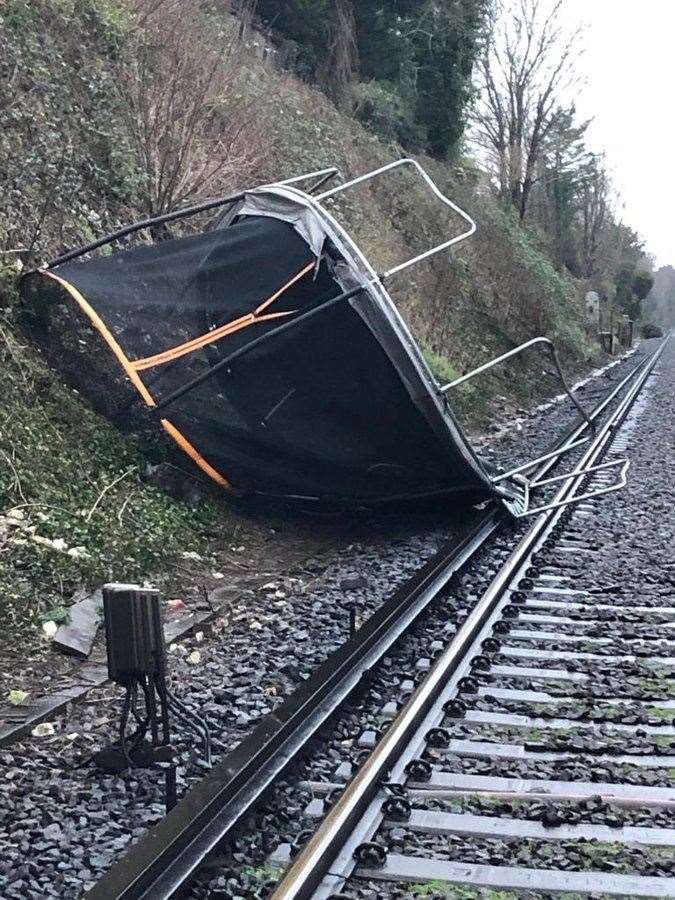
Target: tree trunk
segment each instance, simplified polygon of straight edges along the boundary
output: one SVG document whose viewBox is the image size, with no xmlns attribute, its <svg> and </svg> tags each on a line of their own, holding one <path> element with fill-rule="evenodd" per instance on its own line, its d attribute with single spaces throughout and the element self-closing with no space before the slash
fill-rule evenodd
<svg viewBox="0 0 675 900">
<path fill-rule="evenodd" d="M 333 8 L 333 16 L 329 26 L 329 50 L 324 64 L 319 73 L 319 77 L 329 95 L 341 110 L 350 111 L 352 107 L 352 83 L 354 74 L 358 66 L 358 59 L 356 35 L 356 25 L 352 0 L 335 0 Z"/>
</svg>

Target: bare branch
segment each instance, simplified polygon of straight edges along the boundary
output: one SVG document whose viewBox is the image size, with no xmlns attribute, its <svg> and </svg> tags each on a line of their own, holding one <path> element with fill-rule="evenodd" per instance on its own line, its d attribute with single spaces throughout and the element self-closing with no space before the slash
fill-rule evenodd
<svg viewBox="0 0 675 900">
<path fill-rule="evenodd" d="M 127 0 L 134 14 L 134 27 L 126 56 L 119 68 L 119 86 L 133 150 L 144 179 L 143 192 L 145 211 L 151 215 L 161 214 L 182 204 L 228 188 L 234 179 L 246 178 L 260 163 L 270 141 L 257 118 L 250 114 L 250 103 L 243 98 L 238 84 L 246 65 L 246 50 L 240 34 L 246 29 L 192 0 Z M 253 2 L 249 0 L 238 7 L 238 18 L 251 16 Z"/>
<path fill-rule="evenodd" d="M 474 111 L 472 138 L 477 145 L 491 150 L 503 198 L 509 198 L 518 211 L 521 219 L 525 218 L 531 189 L 536 180 L 535 174 L 544 143 L 557 123 L 563 92 L 573 78 L 578 49 L 579 30 L 565 37 L 560 26 L 561 0 L 557 0 L 545 10 L 542 0 L 519 0 L 512 12 L 501 17 L 492 40 L 487 43 L 479 71 L 480 96 Z"/>
</svg>

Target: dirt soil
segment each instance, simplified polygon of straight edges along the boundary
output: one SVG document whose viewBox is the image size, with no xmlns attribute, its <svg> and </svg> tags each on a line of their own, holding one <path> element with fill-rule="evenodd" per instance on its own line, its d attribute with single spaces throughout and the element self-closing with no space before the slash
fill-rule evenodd
<svg viewBox="0 0 675 900">
<path fill-rule="evenodd" d="M 364 517 L 328 516 L 323 517 L 294 515 L 285 519 L 239 516 L 236 541 L 229 540 L 218 547 L 207 562 L 190 551 L 174 563 L 170 581 L 173 589 L 162 600 L 165 632 L 182 633 L 197 621 L 195 628 L 210 629 L 206 621 L 216 621 L 227 615 L 234 601 L 258 591 L 267 583 L 281 583 L 301 569 L 306 582 L 307 574 L 319 576 L 337 553 L 347 552 L 354 543 L 374 547 L 420 528 L 428 528 L 441 518 L 438 512 L 404 517 L 390 513 Z M 0 655 L 0 680 L 5 688 L 0 706 L 0 727 L 16 720 L 19 709 L 7 700 L 10 691 L 23 691 L 29 696 L 23 702 L 32 705 L 44 697 L 66 690 L 95 683 L 107 662 L 103 629 L 99 628 L 92 652 L 86 661 L 67 655 L 53 647 L 49 637 L 27 648 L 25 644 L 12 646 L 7 636 Z M 227 508 L 228 523 L 232 521 L 232 510 Z"/>
</svg>

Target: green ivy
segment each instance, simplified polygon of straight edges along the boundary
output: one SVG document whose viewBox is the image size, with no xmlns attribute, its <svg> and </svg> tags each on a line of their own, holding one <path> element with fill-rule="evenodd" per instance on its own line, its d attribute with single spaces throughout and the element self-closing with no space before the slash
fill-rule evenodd
<svg viewBox="0 0 675 900">
<path fill-rule="evenodd" d="M 145 457 L 139 443 L 124 436 L 89 410 L 76 392 L 62 384 L 58 376 L 45 366 L 38 354 L 28 349 L 8 309 L 0 313 L 0 392 L 5 400 L 0 411 L 0 544 L 0 633 L 8 627 L 26 629 L 32 634 L 46 614 L 64 608 L 74 591 L 82 586 L 92 587 L 109 580 L 139 581 L 160 576 L 166 580 L 167 563 L 181 552 L 193 550 L 208 556 L 208 540 L 204 533 L 212 531 L 221 511 L 208 501 L 195 508 L 176 501 L 143 480 Z"/>
</svg>

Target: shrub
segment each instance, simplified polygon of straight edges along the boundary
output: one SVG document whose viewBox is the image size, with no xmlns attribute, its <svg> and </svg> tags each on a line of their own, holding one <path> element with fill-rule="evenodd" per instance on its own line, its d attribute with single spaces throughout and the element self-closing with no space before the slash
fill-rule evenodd
<svg viewBox="0 0 675 900">
<path fill-rule="evenodd" d="M 198 3 L 190 15 L 186 17 L 184 0 L 131 0 L 139 26 L 129 40 L 117 72 L 120 102 L 136 163 L 143 176 L 137 188 L 147 214 L 157 215 L 198 199 L 220 193 L 223 185 L 251 177 L 269 148 L 269 135 L 262 127 L 254 105 L 242 99 L 239 86 L 247 55 L 236 26 L 199 8 Z M 246 8 L 239 11 L 245 24 Z"/>
<path fill-rule="evenodd" d="M 435 352 L 428 347 L 423 346 L 423 355 L 434 376 L 441 386 L 458 378 L 460 374 L 455 366 L 444 356 Z"/>
<path fill-rule="evenodd" d="M 641 331 L 643 338 L 647 339 L 658 338 L 663 337 L 663 330 L 657 324 L 650 322 L 643 324 Z"/>
<path fill-rule="evenodd" d="M 357 118 L 384 140 L 389 141 L 397 141 L 409 149 L 419 149 L 424 145 L 426 136 L 424 127 L 416 123 L 414 106 L 405 99 L 395 86 L 384 81 L 373 80 L 369 82 L 361 82 L 354 87 L 355 113 Z"/>
</svg>

